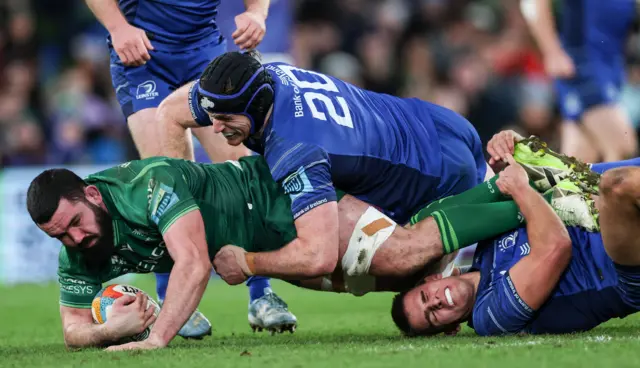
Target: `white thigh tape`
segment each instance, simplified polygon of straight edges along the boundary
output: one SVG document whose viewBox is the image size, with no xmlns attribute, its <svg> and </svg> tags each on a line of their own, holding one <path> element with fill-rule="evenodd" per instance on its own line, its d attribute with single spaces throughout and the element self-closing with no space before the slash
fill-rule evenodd
<svg viewBox="0 0 640 368">
<path fill-rule="evenodd" d="M 378 248 L 391 236 L 397 225 L 394 221 L 373 207 L 368 207 L 364 214 L 360 217 L 350 238 L 347 250 L 342 259 L 342 266 L 345 276 L 356 276 L 367 275 L 373 258 Z"/>
</svg>

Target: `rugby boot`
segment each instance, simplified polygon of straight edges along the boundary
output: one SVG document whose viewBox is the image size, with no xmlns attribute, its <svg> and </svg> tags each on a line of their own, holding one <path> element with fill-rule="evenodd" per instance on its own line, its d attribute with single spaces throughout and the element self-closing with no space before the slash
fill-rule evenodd
<svg viewBox="0 0 640 368">
<path fill-rule="evenodd" d="M 538 137 L 533 136 L 518 142 L 515 146 L 514 158 L 516 162 L 520 163 L 526 171 L 529 177 L 540 192 L 546 192 L 563 180 L 569 177 L 576 179 L 572 182 L 579 187 L 583 192 L 593 194 L 598 194 L 598 187 L 600 180 L 600 174 L 593 172 L 588 164 L 583 163 L 576 158 L 557 153 L 548 148 L 546 143 L 541 140 Z"/>
<path fill-rule="evenodd" d="M 295 332 L 297 325 L 297 318 L 289 311 L 286 303 L 273 292 L 269 292 L 249 304 L 248 319 L 253 332 L 265 330 L 270 331 L 272 336 L 277 332 L 281 333 L 285 331 Z"/>
<path fill-rule="evenodd" d="M 591 232 L 596 232 L 600 231 L 599 224 L 599 214 L 595 206 L 595 203 L 590 193 L 584 193 L 580 186 L 575 179 L 568 178 L 561 181 L 556 185 L 545 193 L 545 197 L 549 199 L 552 207 L 565 224 L 569 226 L 579 226 Z"/>
</svg>

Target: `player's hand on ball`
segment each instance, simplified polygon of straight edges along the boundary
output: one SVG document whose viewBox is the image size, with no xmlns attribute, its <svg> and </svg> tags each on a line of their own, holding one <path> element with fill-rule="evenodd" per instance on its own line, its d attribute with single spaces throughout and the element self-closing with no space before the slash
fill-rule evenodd
<svg viewBox="0 0 640 368">
<path fill-rule="evenodd" d="M 235 285 L 240 284 L 246 281 L 248 277 L 248 266 L 246 263 L 245 255 L 246 251 L 239 247 L 232 245 L 226 245 L 219 250 L 214 259 L 213 264 L 214 269 L 219 276 L 227 283 L 230 285 Z"/>
<path fill-rule="evenodd" d="M 235 21 L 237 29 L 232 35 L 235 44 L 242 50 L 248 50 L 257 47 L 262 40 L 266 31 L 265 18 L 264 16 L 255 12 L 247 11 L 235 17 Z"/>
<path fill-rule="evenodd" d="M 148 51 L 154 49 L 145 32 L 145 31 L 136 27 L 127 24 L 115 29 L 111 32 L 111 36 L 114 49 L 124 65 L 129 66 L 139 66 L 144 64 L 151 58 Z"/>
<path fill-rule="evenodd" d="M 154 314 L 155 310 L 153 307 L 147 308 L 148 295 L 141 293 L 137 293 L 135 297 L 128 295 L 124 295 L 120 297 L 113 303 L 109 317 L 106 322 L 105 325 L 113 334 L 117 339 L 138 334 L 142 332 L 148 327 L 155 322 L 156 318 Z"/>
<path fill-rule="evenodd" d="M 499 177 L 496 181 L 496 185 L 503 194 L 513 196 L 521 190 L 529 188 L 529 179 L 527 174 L 523 167 L 515 161 L 515 159 L 511 156 L 507 156 L 508 166 L 503 171 L 499 173 Z"/>
<path fill-rule="evenodd" d="M 512 130 L 506 130 L 495 134 L 487 144 L 487 151 L 490 155 L 489 164 L 496 172 L 503 168 L 497 166 L 500 164 L 506 162 L 508 156 L 513 156 L 515 148 L 515 143 L 525 138 Z"/>
</svg>

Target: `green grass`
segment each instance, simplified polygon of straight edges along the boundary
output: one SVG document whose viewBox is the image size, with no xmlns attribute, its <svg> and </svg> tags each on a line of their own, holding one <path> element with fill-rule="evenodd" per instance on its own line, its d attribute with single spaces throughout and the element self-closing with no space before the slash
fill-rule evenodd
<svg viewBox="0 0 640 368">
<path fill-rule="evenodd" d="M 58 310 L 56 285 L 0 288 L 0 367 L 158 367 L 333 367 L 423 367 L 511 367 L 640 367 L 640 318 L 634 317 L 613 321 L 589 333 L 566 336 L 479 338 L 466 328 L 459 336 L 424 339 L 404 339 L 396 332 L 389 315 L 391 294 L 368 295 L 362 298 L 301 290 L 281 282 L 274 283 L 274 288 L 288 303 L 300 322 L 298 331 L 274 336 L 264 333 L 252 333 L 247 323 L 247 292 L 245 286 L 229 287 L 219 281 L 211 281 L 200 308 L 214 323 L 214 335 L 200 342 L 190 342 L 177 338 L 167 349 L 148 352 L 107 353 L 96 349 L 68 353 L 63 345 Z M 149 292 L 155 287 L 148 277 L 133 283 Z"/>
</svg>

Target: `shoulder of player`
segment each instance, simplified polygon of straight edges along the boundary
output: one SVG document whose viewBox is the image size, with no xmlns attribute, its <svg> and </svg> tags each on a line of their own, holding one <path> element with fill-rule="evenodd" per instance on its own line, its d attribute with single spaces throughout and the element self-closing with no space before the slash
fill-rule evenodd
<svg viewBox="0 0 640 368">
<path fill-rule="evenodd" d="M 109 184 L 127 184 L 144 178 L 159 172 L 171 171 L 175 171 L 174 162 L 178 160 L 165 157 L 153 157 L 142 160 L 133 160 L 90 175 L 85 179 L 88 183 L 92 184 L 97 182 L 101 182 Z"/>
</svg>

